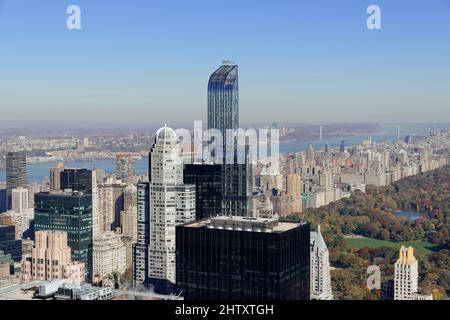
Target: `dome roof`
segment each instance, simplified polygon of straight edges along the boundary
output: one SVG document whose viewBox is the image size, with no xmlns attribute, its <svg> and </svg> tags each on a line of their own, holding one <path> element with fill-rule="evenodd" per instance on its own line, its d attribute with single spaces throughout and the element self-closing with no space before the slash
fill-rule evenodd
<svg viewBox="0 0 450 320">
<path fill-rule="evenodd" d="M 174 130 L 166 126 L 161 128 L 156 132 L 155 137 L 155 139 L 158 140 L 162 139 L 165 140 L 176 140 L 176 134 Z"/>
</svg>

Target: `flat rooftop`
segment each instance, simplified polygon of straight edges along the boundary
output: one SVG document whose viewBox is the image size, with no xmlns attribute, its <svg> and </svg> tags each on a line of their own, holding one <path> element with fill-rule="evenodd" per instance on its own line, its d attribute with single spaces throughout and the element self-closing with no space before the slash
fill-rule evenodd
<svg viewBox="0 0 450 320">
<path fill-rule="evenodd" d="M 256 218 L 252 217 L 230 216 L 219 216 L 215 217 L 190 223 L 184 225 L 184 227 L 196 228 L 200 228 L 221 229 L 238 231 L 257 232 L 265 232 L 269 233 L 274 232 L 284 232 L 297 227 L 304 223 L 284 222 L 280 222 L 278 217 L 270 218 Z"/>
</svg>

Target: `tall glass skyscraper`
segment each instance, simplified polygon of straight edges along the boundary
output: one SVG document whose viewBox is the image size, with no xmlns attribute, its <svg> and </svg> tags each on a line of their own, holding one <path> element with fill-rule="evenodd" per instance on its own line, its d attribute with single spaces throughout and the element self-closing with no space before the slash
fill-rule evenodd
<svg viewBox="0 0 450 320">
<path fill-rule="evenodd" d="M 221 177 L 223 194 L 222 203 L 222 214 L 229 215 L 246 216 L 251 214 L 252 171 L 252 165 L 248 162 L 248 158 L 246 155 L 246 163 L 240 164 L 237 163 L 237 152 L 248 152 L 248 148 L 244 146 L 238 146 L 232 141 L 226 142 L 227 130 L 235 130 L 239 129 L 239 99 L 238 76 L 238 66 L 225 61 L 210 77 L 208 85 L 208 129 L 217 129 L 221 131 L 223 139 L 223 161 Z M 226 163 L 227 152 L 233 151 L 232 159 L 234 159 L 235 163 Z M 227 144 L 233 146 L 232 151 L 227 148 Z"/>
<path fill-rule="evenodd" d="M 215 71 L 210 77 L 208 85 L 208 129 L 219 129 L 225 135 L 227 129 L 231 129 L 235 130 L 239 128 L 239 100 L 238 77 L 238 66 L 224 61 L 224 64 Z"/>
</svg>

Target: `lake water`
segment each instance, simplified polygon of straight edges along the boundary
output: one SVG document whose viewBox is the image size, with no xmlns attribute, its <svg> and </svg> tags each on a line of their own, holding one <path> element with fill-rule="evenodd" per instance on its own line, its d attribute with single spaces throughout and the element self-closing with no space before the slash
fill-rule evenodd
<svg viewBox="0 0 450 320">
<path fill-rule="evenodd" d="M 411 211 L 398 211 L 400 212 L 396 212 L 396 215 L 403 218 L 410 220 L 417 220 L 419 217 L 424 216 L 428 216 L 428 214 L 423 212 Z"/>
<path fill-rule="evenodd" d="M 86 168 L 91 170 L 96 168 L 105 170 L 106 172 L 111 174 L 115 172 L 115 160 L 104 160 L 82 161 L 64 161 L 64 166 L 67 168 Z M 56 162 L 50 162 L 46 163 L 39 163 L 27 164 L 27 171 L 28 183 L 41 183 L 43 178 L 47 176 L 48 178 L 50 169 L 55 166 Z M 143 158 L 136 161 L 136 175 L 143 175 L 148 173 L 148 158 Z M 5 171 L 0 169 L 0 181 L 5 181 Z"/>
</svg>

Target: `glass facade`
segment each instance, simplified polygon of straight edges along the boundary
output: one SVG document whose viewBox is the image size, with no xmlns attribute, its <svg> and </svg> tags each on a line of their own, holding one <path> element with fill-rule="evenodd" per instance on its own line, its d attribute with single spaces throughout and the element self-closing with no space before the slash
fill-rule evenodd
<svg viewBox="0 0 450 320">
<path fill-rule="evenodd" d="M 86 192 L 87 193 L 92 193 L 92 171 L 87 169 L 64 169 L 60 174 L 60 186 L 61 190 L 65 190 L 70 189 L 74 191 Z"/>
<path fill-rule="evenodd" d="M 92 268 L 92 195 L 75 192 L 71 193 L 54 193 L 44 192 L 35 194 L 35 231 L 42 231 L 49 230 L 66 232 L 68 237 L 68 244 L 72 250 L 72 260 L 84 262 L 86 271 L 86 282 L 91 282 Z"/>
<path fill-rule="evenodd" d="M 208 129 L 216 129 L 220 130 L 223 136 L 223 149 L 222 184 L 221 189 L 223 193 L 221 214 L 248 216 L 251 214 L 251 199 L 253 178 L 252 177 L 252 165 L 248 162 L 244 164 L 237 164 L 237 158 L 236 153 L 240 151 L 248 153 L 248 149 L 238 150 L 238 146 L 234 145 L 234 163 L 226 163 L 228 149 L 226 144 L 233 144 L 226 142 L 227 130 L 235 130 L 239 129 L 239 99 L 238 76 L 238 66 L 231 64 L 225 62 L 222 66 L 217 69 L 210 77 L 208 85 Z"/>
<path fill-rule="evenodd" d="M 15 262 L 20 262 L 22 258 L 22 240 L 16 238 L 16 225 L 0 225 L 0 250 L 4 252 L 5 254 L 9 254 Z"/>
<path fill-rule="evenodd" d="M 232 65 L 224 64 L 215 71 L 210 77 L 208 85 L 208 129 L 212 128 L 221 130 L 224 135 L 227 129 L 237 130 L 239 126 L 239 101 L 238 78 L 238 65 Z"/>
<path fill-rule="evenodd" d="M 202 164 L 186 164 L 184 171 L 184 184 L 194 184 L 196 187 L 195 196 L 196 194 L 196 210 L 195 217 L 197 221 L 211 216 L 215 216 L 222 213 L 222 197 L 223 192 L 222 187 L 223 187 L 222 176 L 222 165 L 218 164 L 210 164 L 206 165 Z"/>
<path fill-rule="evenodd" d="M 7 190 L 5 189 L 0 189 L 0 213 L 3 213 L 7 211 L 8 210 L 7 205 L 8 205 L 7 200 Z"/>
<path fill-rule="evenodd" d="M 204 226 L 195 226 L 189 225 L 177 226 L 177 285 L 186 300 L 310 300 L 310 277 L 309 224 L 300 224 L 295 227 L 283 232 L 269 232 L 243 231 L 211 228 Z"/>
</svg>

